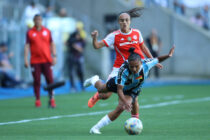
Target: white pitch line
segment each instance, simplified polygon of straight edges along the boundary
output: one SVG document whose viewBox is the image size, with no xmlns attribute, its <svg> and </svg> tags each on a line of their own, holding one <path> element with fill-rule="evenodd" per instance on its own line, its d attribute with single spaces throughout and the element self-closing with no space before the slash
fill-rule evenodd
<svg viewBox="0 0 210 140">
<path fill-rule="evenodd" d="M 103 111 L 87 113 L 84 113 L 68 115 L 64 115 L 48 117 L 42 118 L 30 119 L 17 121 L 5 122 L 0 123 L 0 125 L 17 124 L 21 123 L 25 123 L 34 121 L 49 120 L 63 118 L 81 117 L 84 116 L 92 116 L 96 115 L 103 114 L 110 112 L 112 110 L 107 110 Z M 159 103 L 155 104 L 151 104 L 145 105 L 140 106 L 141 109 L 150 108 L 161 107 L 171 105 L 186 103 L 199 102 L 210 101 L 210 97 L 206 97 L 204 98 L 200 98 L 184 100 L 177 100 L 166 102 Z"/>
</svg>

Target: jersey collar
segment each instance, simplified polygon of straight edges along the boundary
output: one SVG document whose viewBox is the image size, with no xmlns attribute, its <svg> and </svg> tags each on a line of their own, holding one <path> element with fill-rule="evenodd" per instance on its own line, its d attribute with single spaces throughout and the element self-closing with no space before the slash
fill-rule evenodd
<svg viewBox="0 0 210 140">
<path fill-rule="evenodd" d="M 131 33 L 133 29 L 131 28 L 129 32 L 127 33 L 123 33 L 120 29 L 120 33 L 124 35 L 128 35 L 131 34 Z"/>
<path fill-rule="evenodd" d="M 41 32 L 44 28 L 44 26 L 41 26 L 41 30 L 40 30 Z M 38 31 L 34 25 L 33 29 L 37 31 Z"/>
</svg>

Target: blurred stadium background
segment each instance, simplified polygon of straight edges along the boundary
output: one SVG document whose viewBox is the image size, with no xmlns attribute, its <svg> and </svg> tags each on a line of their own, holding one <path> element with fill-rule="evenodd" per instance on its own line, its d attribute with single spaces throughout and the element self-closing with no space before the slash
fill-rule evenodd
<svg viewBox="0 0 210 140">
<path fill-rule="evenodd" d="M 94 50 L 91 43 L 90 32 L 95 29 L 99 30 L 99 39 L 103 39 L 110 29 L 115 29 L 117 26 L 116 21 L 112 22 L 114 19 L 113 17 L 121 12 L 137 6 L 143 6 L 145 7 L 142 18 L 133 19 L 131 26 L 140 29 L 145 39 L 154 27 L 156 29 L 162 41 L 162 47 L 161 54 L 165 54 L 174 43 L 176 46 L 176 51 L 174 56 L 171 60 L 164 62 L 164 68 L 161 72 L 161 77 L 169 76 L 180 77 L 205 78 L 210 77 L 210 63 L 208 54 L 210 50 L 210 32 L 207 30 L 191 22 L 190 18 L 194 16 L 206 4 L 210 1 L 203 2 L 189 1 L 183 0 L 183 4 L 185 4 L 185 13 L 183 14 L 175 13 L 173 0 L 164 0 L 160 1 L 156 0 L 107 0 L 105 1 L 89 0 L 84 1 L 80 0 L 35 0 L 36 5 L 42 14 L 44 15 L 49 5 L 53 14 L 44 18 L 44 25 L 52 31 L 53 37 L 57 47 L 58 57 L 58 62 L 54 69 L 54 75 L 56 79 L 65 79 L 66 71 L 65 63 L 66 51 L 66 47 L 64 43 L 68 37 L 69 33 L 75 31 L 77 26 L 84 26 L 84 30 L 86 35 L 87 45 L 85 55 L 85 73 L 86 77 L 95 74 L 99 74 L 105 79 L 110 72 L 112 65 L 110 57 L 110 49 Z M 14 52 L 14 57 L 11 59 L 17 76 L 27 81 L 31 81 L 32 80 L 30 71 L 25 69 L 23 66 L 23 49 L 25 41 L 25 34 L 27 30 L 27 26 L 32 26 L 32 21 L 29 21 L 24 14 L 26 6 L 30 4 L 30 0 L 0 0 L 0 42 L 7 42 L 9 50 Z M 61 14 L 63 10 L 64 15 Z"/>
</svg>

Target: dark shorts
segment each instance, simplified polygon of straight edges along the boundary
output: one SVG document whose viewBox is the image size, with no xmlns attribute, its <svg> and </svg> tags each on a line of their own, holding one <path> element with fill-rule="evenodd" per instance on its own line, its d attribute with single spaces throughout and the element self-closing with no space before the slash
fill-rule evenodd
<svg viewBox="0 0 210 140">
<path fill-rule="evenodd" d="M 115 82 L 115 77 L 111 78 L 111 79 L 107 81 L 106 86 L 106 87 L 108 90 L 109 91 L 116 93 L 117 93 L 117 84 Z M 140 91 L 136 93 L 135 92 L 123 90 L 124 95 L 127 95 L 132 97 L 132 103 L 134 103 L 137 96 L 139 95 Z"/>
</svg>

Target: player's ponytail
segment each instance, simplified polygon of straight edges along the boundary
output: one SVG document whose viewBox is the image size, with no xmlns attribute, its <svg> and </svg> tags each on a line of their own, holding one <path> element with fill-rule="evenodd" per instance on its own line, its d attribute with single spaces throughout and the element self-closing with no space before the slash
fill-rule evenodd
<svg viewBox="0 0 210 140">
<path fill-rule="evenodd" d="M 130 61 L 134 61 L 139 60 L 140 62 L 141 58 L 138 54 L 134 52 L 135 50 L 136 49 L 132 47 L 129 49 L 130 55 L 128 58 L 129 63 Z"/>
<path fill-rule="evenodd" d="M 141 7 L 138 7 L 134 8 L 130 10 L 119 13 L 118 18 L 119 21 L 119 16 L 124 13 L 126 13 L 130 16 L 131 20 L 133 18 L 140 17 L 142 15 L 141 11 L 145 8 Z"/>
<path fill-rule="evenodd" d="M 143 14 L 139 12 L 141 11 L 145 8 L 141 7 L 137 7 L 135 8 L 134 8 L 125 12 L 125 13 L 129 14 L 131 18 L 134 18 L 139 17 Z"/>
</svg>

